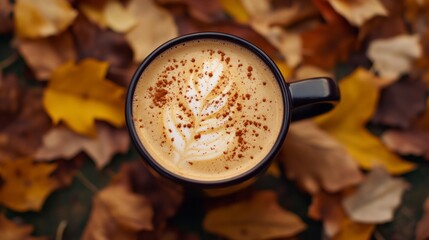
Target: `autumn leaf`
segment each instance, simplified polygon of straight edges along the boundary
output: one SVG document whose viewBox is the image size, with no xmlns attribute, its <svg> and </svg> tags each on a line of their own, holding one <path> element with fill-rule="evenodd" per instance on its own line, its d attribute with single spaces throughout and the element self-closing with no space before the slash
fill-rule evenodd
<svg viewBox="0 0 429 240">
<path fill-rule="evenodd" d="M 73 130 L 78 133 L 89 136 L 96 135 L 95 120 L 104 120 L 118 127 L 124 124 L 123 110 L 124 106 L 124 89 L 111 82 L 104 79 L 108 66 L 107 62 L 102 62 L 91 59 L 86 59 L 77 64 L 69 62 L 61 66 L 54 71 L 48 86 L 45 91 L 43 101 L 45 109 L 56 125 L 62 120 Z"/>
<path fill-rule="evenodd" d="M 295 70 L 295 79 L 298 80 L 307 79 L 307 78 L 326 77 L 333 78 L 333 73 L 331 72 L 326 71 L 323 69 L 319 68 L 315 66 L 307 65 L 302 65 Z"/>
<path fill-rule="evenodd" d="M 19 84 L 19 80 L 15 74 L 9 74 L 3 77 L 0 77 L 0 126 L 4 126 L 12 121 L 19 110 L 21 106 L 20 102 L 21 98 L 22 90 L 21 86 Z"/>
<path fill-rule="evenodd" d="M 233 17 L 236 22 L 241 23 L 246 23 L 248 22 L 250 17 L 243 5 L 241 1 L 242 0 L 219 0 L 220 3 L 222 7 L 229 15 Z"/>
<path fill-rule="evenodd" d="M 0 33 L 5 33 L 10 32 L 13 28 L 13 21 L 11 16 L 12 10 L 13 12 L 13 7 L 9 0 L 0 0 L 0 22 L 2 23 L 0 26 Z"/>
<path fill-rule="evenodd" d="M 219 208 L 209 211 L 205 217 L 203 225 L 206 230 L 229 238 L 238 240 L 243 239 L 249 240 L 254 239 L 264 239 L 286 237 L 292 236 L 304 230 L 306 225 L 294 214 L 285 210 L 278 205 L 275 193 L 270 191 L 262 191 L 257 193 L 248 201 L 240 202 L 224 207 Z"/>
<path fill-rule="evenodd" d="M 365 127 L 368 120 L 374 113 L 379 96 L 379 90 L 373 81 L 376 76 L 359 67 L 358 69 L 348 76 L 340 82 L 340 90 L 342 94 L 341 102 L 332 111 L 317 118 L 316 121 L 322 129 L 326 131 L 344 145 L 346 149 L 362 168 L 369 169 L 376 165 L 383 165 L 390 173 L 397 174 L 408 172 L 414 169 L 414 165 L 401 159 L 389 151 L 378 138 L 370 133 Z"/>
<path fill-rule="evenodd" d="M 375 16 L 384 16 L 388 15 L 388 13 L 384 6 L 383 6 L 379 0 L 357 0 L 359 1 L 353 0 L 328 0 L 334 9 L 340 14 L 344 17 L 352 24 L 357 26 L 361 26 L 364 22 L 370 19 Z"/>
<path fill-rule="evenodd" d="M 165 10 L 159 7 L 151 0 L 142 1 L 138 0 L 131 0 L 126 9 L 131 12 L 137 20 L 137 25 L 130 31 L 126 35 L 126 39 L 130 44 L 134 52 L 134 60 L 138 62 L 141 61 L 156 48 L 165 42 L 177 36 L 179 34 L 172 15 Z M 161 27 L 153 27 L 155 26 L 163 26 Z"/>
<path fill-rule="evenodd" d="M 427 198 L 425 202 L 423 207 L 424 213 L 423 217 L 420 220 L 417 226 L 416 231 L 416 240 L 427 240 L 429 237 L 429 227 L 428 229 L 429 223 L 429 198 Z"/>
<path fill-rule="evenodd" d="M 0 162 L 0 175 L 4 182 L 0 189 L 0 203 L 11 209 L 18 211 L 28 211 L 30 210 L 37 211 L 41 210 L 44 202 L 49 195 L 60 186 L 50 175 L 55 171 L 57 164 L 53 163 L 33 163 L 31 159 L 18 159 L 14 160 L 11 160 Z"/>
<path fill-rule="evenodd" d="M 373 68 L 379 72 L 381 77 L 391 79 L 398 79 L 402 73 L 403 74 L 409 71 L 413 62 L 422 55 L 422 51 L 418 36 L 404 35 L 400 35 L 391 38 L 375 40 L 370 44 L 367 53 L 368 57 L 374 62 Z"/>
<path fill-rule="evenodd" d="M 75 133 L 66 128 L 61 126 L 52 129 L 43 137 L 43 146 L 39 148 L 35 155 L 35 159 L 39 161 L 47 161 L 60 158 L 71 159 L 83 150 L 94 160 L 98 169 L 101 169 L 109 163 L 115 153 L 124 153 L 128 151 L 130 142 L 128 133 L 126 130 L 114 129 L 106 124 L 101 123 L 97 123 L 97 136 L 94 138 L 89 138 Z"/>
<path fill-rule="evenodd" d="M 332 238 L 332 240 L 370 240 L 373 232 L 374 232 L 375 228 L 375 224 L 359 223 L 355 222 L 348 219 L 346 219 L 342 222 L 341 226 L 341 230 L 337 235 Z"/>
<path fill-rule="evenodd" d="M 146 197 L 132 192 L 132 183 L 126 178 L 116 176 L 116 180 L 99 192 L 93 199 L 93 208 L 87 225 L 82 236 L 82 240 L 90 240 L 107 239 L 118 240 L 137 239 L 137 232 L 144 230 L 152 230 L 154 226 L 152 223 L 153 212 L 151 204 Z"/>
<path fill-rule="evenodd" d="M 69 32 L 65 32 L 59 35 L 47 38 L 33 39 L 22 39 L 18 40 L 18 48 L 22 56 L 26 62 L 32 69 L 35 75 L 38 80 L 48 80 L 51 76 L 52 72 L 61 65 L 69 61 L 75 61 L 77 57 L 76 51 L 71 34 Z M 39 56 L 44 56 L 42 61 Z"/>
<path fill-rule="evenodd" d="M 363 24 L 359 29 L 359 33 L 358 37 L 359 41 L 363 46 L 366 49 L 371 42 L 376 39 L 382 39 L 391 38 L 399 35 L 403 35 L 408 33 L 407 27 L 405 21 L 401 15 L 391 15 L 387 16 L 380 17 L 382 16 L 375 17 L 368 21 Z"/>
<path fill-rule="evenodd" d="M 101 27 L 108 27 L 114 31 L 120 33 L 125 33 L 132 29 L 132 28 L 136 26 L 137 22 L 133 15 L 125 8 L 120 1 L 114 0 L 110 0 L 105 3 L 106 4 L 98 5 L 81 3 L 79 7 L 84 14 L 92 21 L 96 23 Z"/>
<path fill-rule="evenodd" d="M 41 139 L 51 126 L 51 122 L 48 115 L 44 112 L 42 102 L 42 94 L 41 89 L 37 88 L 25 90 L 19 94 L 20 88 L 12 83 L 5 82 L 5 84 L 0 85 L 0 92 L 3 92 L 2 88 L 6 86 L 5 93 L 10 94 L 11 98 L 5 98 L 5 104 L 12 103 L 12 106 L 4 106 L 5 109 L 10 108 L 10 111 L 17 111 L 4 116 L 5 118 L 0 117 L 4 124 L 0 125 L 0 162 L 4 160 L 13 159 L 23 157 L 29 157 L 33 155 L 42 143 Z M 0 105 L 4 105 L 2 101 Z M 9 81 L 7 77 L 5 80 Z M 12 81 L 17 81 L 16 77 L 15 80 Z M 19 96 L 13 96 L 17 94 Z"/>
<path fill-rule="evenodd" d="M 418 116 L 426 109 L 426 95 L 427 91 L 423 82 L 418 79 L 413 79 L 408 77 L 382 89 L 378 107 L 372 119 L 373 123 L 402 128 L 408 128 L 412 121 L 416 120 Z"/>
<path fill-rule="evenodd" d="M 301 121 L 291 125 L 285 142 L 279 155 L 279 159 L 284 163 L 284 171 L 289 178 L 297 180 L 300 185 L 307 191 L 314 194 L 323 189 L 329 192 L 335 192 L 344 188 L 357 184 L 362 180 L 362 176 L 357 164 L 342 146 L 332 137 L 320 129 L 311 121 Z"/>
<path fill-rule="evenodd" d="M 380 167 L 375 167 L 368 175 L 364 181 L 359 187 L 356 192 L 346 197 L 343 202 L 343 205 L 347 213 L 352 220 L 363 223 L 382 223 L 390 221 L 393 219 L 394 210 L 400 205 L 402 196 L 405 191 L 408 187 L 408 185 L 404 180 L 397 178 L 392 178 L 384 168 Z"/>
<path fill-rule="evenodd" d="M 220 0 L 208 0 L 204 1 L 194 0 L 156 0 L 157 3 L 167 7 L 173 8 L 178 6 L 176 5 L 182 5 L 186 6 L 188 12 L 189 12 L 190 16 L 202 22 L 207 23 L 213 23 L 221 21 L 226 20 L 226 17 L 224 12 L 219 1 Z"/>
<path fill-rule="evenodd" d="M 8 219 L 2 214 L 0 216 L 0 239 L 5 240 L 44 240 L 48 238 L 40 237 L 32 237 L 31 234 L 33 232 L 34 228 L 33 226 L 25 224 L 20 224 L 15 222 Z"/>
<path fill-rule="evenodd" d="M 14 20 L 18 36 L 25 38 L 37 38 L 55 35 L 63 31 L 68 27 L 69 27 L 76 17 L 77 13 L 66 0 L 46 0 L 42 3 L 31 0 L 17 0 L 14 9 Z"/>
</svg>

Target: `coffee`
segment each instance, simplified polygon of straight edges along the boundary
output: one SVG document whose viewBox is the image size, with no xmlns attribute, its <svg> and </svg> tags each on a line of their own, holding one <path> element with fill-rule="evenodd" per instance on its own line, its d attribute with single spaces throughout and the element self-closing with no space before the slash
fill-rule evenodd
<svg viewBox="0 0 429 240">
<path fill-rule="evenodd" d="M 186 178 L 204 181 L 215 181 L 227 179 L 242 174 L 251 169 L 267 156 L 277 139 L 283 122 L 284 110 L 281 90 L 275 76 L 265 62 L 248 49 L 232 42 L 212 39 L 191 40 L 166 50 L 155 58 L 142 73 L 134 91 L 132 107 L 133 123 L 140 141 L 152 158 L 168 171 Z"/>
</svg>

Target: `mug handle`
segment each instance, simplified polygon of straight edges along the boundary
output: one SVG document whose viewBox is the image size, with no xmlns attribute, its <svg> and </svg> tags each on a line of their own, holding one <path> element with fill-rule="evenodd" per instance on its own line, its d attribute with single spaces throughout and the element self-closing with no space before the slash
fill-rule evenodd
<svg viewBox="0 0 429 240">
<path fill-rule="evenodd" d="M 291 83 L 289 83 L 289 89 L 291 94 L 292 104 L 292 112 L 291 121 L 296 121 L 316 116 L 327 112 L 334 108 L 338 103 L 340 99 L 340 91 L 337 83 L 333 79 L 325 77 L 318 78 L 307 79 Z"/>
</svg>

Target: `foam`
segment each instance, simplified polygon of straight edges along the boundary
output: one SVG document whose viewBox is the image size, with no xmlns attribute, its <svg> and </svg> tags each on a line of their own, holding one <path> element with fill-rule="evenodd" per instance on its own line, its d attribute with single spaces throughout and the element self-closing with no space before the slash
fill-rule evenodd
<svg viewBox="0 0 429 240">
<path fill-rule="evenodd" d="M 149 153 L 165 169 L 188 178 L 206 181 L 214 181 L 234 177 L 250 169 L 260 162 L 270 151 L 280 131 L 284 109 L 280 89 L 274 76 L 264 62 L 248 50 L 236 44 L 218 40 L 195 40 L 171 48 L 155 59 L 142 74 L 135 90 L 133 102 L 133 117 L 138 136 Z"/>
</svg>

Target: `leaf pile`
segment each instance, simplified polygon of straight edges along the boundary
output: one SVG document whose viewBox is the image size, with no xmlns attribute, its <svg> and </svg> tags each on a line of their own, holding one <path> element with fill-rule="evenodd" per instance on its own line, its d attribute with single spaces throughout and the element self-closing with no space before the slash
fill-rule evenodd
<svg viewBox="0 0 429 240">
<path fill-rule="evenodd" d="M 57 239 L 117 239 L 256 239 L 412 239 L 429 240 L 429 102 L 429 0 L 208 0 L 44 0 L 43 4 L 30 0 L 0 0 L 0 203 L 2 207 L 0 218 L 0 239 L 45 239 L 44 236 Z M 136 158 L 137 152 L 131 147 L 123 116 L 126 88 L 138 64 L 160 44 L 177 36 L 198 31 L 215 31 L 233 34 L 248 40 L 266 52 L 279 67 L 286 81 L 291 82 L 306 78 L 325 76 L 337 78 L 343 99 L 334 110 L 316 118 L 291 124 L 287 138 L 276 161 L 257 184 L 233 195 L 215 198 L 195 196 L 177 185 L 154 178 L 140 161 L 128 162 Z M 81 217 L 83 222 L 78 233 L 70 233 L 67 225 L 55 222 L 59 229 L 41 232 L 38 221 L 47 218 L 52 208 L 44 202 L 64 197 L 77 181 L 93 192 L 89 217 L 80 215 L 62 216 L 65 222 Z M 92 166 L 95 172 L 109 175 L 109 183 L 92 183 L 85 175 L 85 166 Z"/>
</svg>

